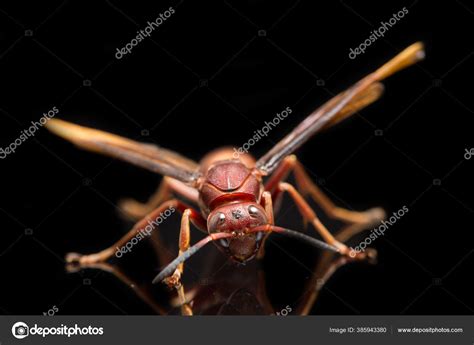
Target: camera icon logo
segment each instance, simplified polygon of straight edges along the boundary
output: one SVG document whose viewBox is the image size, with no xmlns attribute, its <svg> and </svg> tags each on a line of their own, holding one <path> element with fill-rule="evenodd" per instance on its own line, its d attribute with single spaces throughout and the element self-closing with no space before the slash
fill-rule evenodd
<svg viewBox="0 0 474 345">
<path fill-rule="evenodd" d="M 14 337 L 18 339 L 22 339 L 28 336 L 29 334 L 29 328 L 27 324 L 23 322 L 16 322 L 12 327 L 12 333 Z"/>
</svg>

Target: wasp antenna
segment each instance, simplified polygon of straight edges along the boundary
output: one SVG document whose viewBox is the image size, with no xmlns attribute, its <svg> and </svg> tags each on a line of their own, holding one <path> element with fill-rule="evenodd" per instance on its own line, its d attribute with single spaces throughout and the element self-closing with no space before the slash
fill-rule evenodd
<svg viewBox="0 0 474 345">
<path fill-rule="evenodd" d="M 213 241 L 224 238 L 234 237 L 236 235 L 232 233 L 226 233 L 220 232 L 222 233 L 218 233 L 212 234 L 203 239 L 190 247 L 180 255 L 177 257 L 170 263 L 153 279 L 152 283 L 155 284 L 162 281 L 169 276 L 172 275 L 179 265 L 184 262 L 188 259 L 207 244 Z"/>
<path fill-rule="evenodd" d="M 272 232 L 279 233 L 285 235 L 289 237 L 295 238 L 311 245 L 317 248 L 334 252 L 340 252 L 339 249 L 322 241 L 316 239 L 300 232 L 277 226 L 269 225 L 265 225 L 254 227 L 248 230 L 248 232 Z"/>
</svg>

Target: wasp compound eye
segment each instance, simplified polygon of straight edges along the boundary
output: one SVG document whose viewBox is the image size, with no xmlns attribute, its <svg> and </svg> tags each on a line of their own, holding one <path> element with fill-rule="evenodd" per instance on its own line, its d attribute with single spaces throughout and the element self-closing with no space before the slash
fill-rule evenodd
<svg viewBox="0 0 474 345">
<path fill-rule="evenodd" d="M 256 216 L 260 213 L 259 212 L 258 208 L 252 205 L 253 206 L 249 206 L 248 211 L 251 216 Z"/>
<path fill-rule="evenodd" d="M 219 224 L 223 224 L 224 223 L 226 218 L 224 213 L 219 213 L 218 216 L 218 222 Z"/>
</svg>

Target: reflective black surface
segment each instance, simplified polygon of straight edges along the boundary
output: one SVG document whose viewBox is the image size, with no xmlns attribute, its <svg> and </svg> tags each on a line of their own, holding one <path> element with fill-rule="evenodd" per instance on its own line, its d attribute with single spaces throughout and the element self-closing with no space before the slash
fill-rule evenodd
<svg viewBox="0 0 474 345">
<path fill-rule="evenodd" d="M 297 154 L 314 179 L 338 205 L 360 210 L 382 205 L 390 215 L 406 205 L 410 211 L 371 244 L 379 252 L 378 264 L 352 263 L 340 267 L 324 285 L 310 314 L 473 314 L 472 280 L 473 160 L 464 160 L 465 149 L 474 146 L 472 88 L 472 7 L 461 2 L 438 4 L 426 1 L 409 3 L 310 2 L 213 1 L 202 3 L 187 1 L 130 5 L 122 1 L 82 3 L 62 2 L 17 4 L 12 1 L 1 3 L 0 83 L 2 90 L 0 118 L 1 146 L 6 147 L 54 105 L 59 109 L 59 118 L 173 149 L 196 160 L 219 145 L 242 146 L 264 123 L 289 106 L 294 112 L 250 151 L 260 156 L 316 107 L 418 39 L 427 43 L 427 60 L 387 80 L 383 99 L 348 121 L 312 139 Z M 144 200 L 156 189 L 161 177 L 117 161 L 82 151 L 41 129 L 0 162 L 2 177 L 0 199 L 0 269 L 1 277 L 0 312 L 7 314 L 41 314 L 56 306 L 59 314 L 125 314 L 180 313 L 171 303 L 175 296 L 163 286 L 151 286 L 151 281 L 161 268 L 150 243 L 140 243 L 126 257 L 112 261 L 127 276 L 125 285 L 115 274 L 95 268 L 69 273 L 62 258 L 70 251 L 90 253 L 108 247 L 133 225 L 119 215 L 116 206 L 121 198 L 132 197 Z M 232 266 L 211 244 L 187 263 L 184 284 L 201 290 L 195 297 L 196 313 L 268 313 L 256 299 L 256 262 L 244 268 Z M 294 314 L 314 283 L 313 271 L 321 253 L 294 240 L 274 236 L 262 266 L 267 295 L 277 313 L 289 308 Z M 115 60 L 114 53 L 169 6 L 176 6 L 176 13 L 123 59 Z M 348 57 L 350 51 L 405 5 L 410 12 L 355 60 Z M 176 255 L 179 219 L 172 216 L 160 230 L 170 260 Z M 296 208 L 286 199 L 275 221 L 293 229 L 304 229 Z M 342 226 L 321 216 L 331 230 Z M 203 237 L 193 228 L 192 242 Z M 135 293 L 128 283 L 144 289 Z M 355 246 L 365 235 L 353 239 Z"/>
</svg>

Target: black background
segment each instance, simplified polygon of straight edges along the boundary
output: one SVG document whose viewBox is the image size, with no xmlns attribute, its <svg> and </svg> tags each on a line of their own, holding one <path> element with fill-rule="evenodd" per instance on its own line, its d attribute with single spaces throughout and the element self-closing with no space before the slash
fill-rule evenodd
<svg viewBox="0 0 474 345">
<path fill-rule="evenodd" d="M 1 2 L 0 11 L 1 147 L 9 145 L 19 134 L 53 106 L 59 107 L 59 118 L 105 130 L 142 141 L 153 142 L 197 160 L 213 148 L 225 145 L 240 146 L 267 121 L 289 105 L 294 113 L 252 149 L 257 157 L 265 152 L 316 107 L 418 39 L 426 42 L 427 60 L 388 79 L 382 99 L 348 121 L 312 139 L 297 154 L 310 174 L 339 205 L 359 210 L 381 205 L 390 213 L 406 205 L 410 211 L 372 245 L 380 252 L 378 265 L 356 264 L 342 267 L 326 285 L 311 313 L 323 314 L 470 314 L 474 311 L 472 273 L 473 262 L 472 225 L 473 214 L 472 161 L 464 160 L 464 150 L 474 146 L 472 135 L 474 108 L 471 94 L 474 8 L 466 1 L 440 2 L 276 1 L 161 1 L 145 2 L 97 1 Z M 0 232 L 1 314 L 40 314 L 57 305 L 61 314 L 146 314 L 154 312 L 113 276 L 93 270 L 72 274 L 65 273 L 63 258 L 68 251 L 94 252 L 112 243 L 132 225 L 120 217 L 115 206 L 123 196 L 145 200 L 156 188 L 160 177 L 121 162 L 79 150 L 42 129 L 1 162 Z M 267 288 L 278 309 L 296 302 L 300 293 L 298 286 L 310 276 L 304 260 L 311 260 L 313 250 L 289 240 L 278 238 L 270 245 L 264 267 L 268 275 Z M 140 284 L 162 299 L 167 294 L 162 287 L 151 287 L 150 281 L 159 269 L 148 246 L 143 243 L 122 263 Z M 136 32 L 172 5 L 177 12 L 122 60 L 114 59 L 115 51 L 136 36 Z M 404 6 L 410 12 L 355 60 L 348 59 L 348 53 Z M 276 221 L 293 228 L 302 228 L 295 209 L 289 202 Z M 172 235 L 171 254 L 176 255 L 177 219 L 161 230 Z M 193 272 L 200 272 L 199 257 L 188 262 Z M 383 130 L 383 136 L 375 136 L 375 130 Z M 202 235 L 193 231 L 193 241 Z"/>
</svg>

